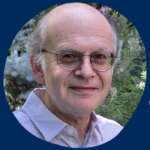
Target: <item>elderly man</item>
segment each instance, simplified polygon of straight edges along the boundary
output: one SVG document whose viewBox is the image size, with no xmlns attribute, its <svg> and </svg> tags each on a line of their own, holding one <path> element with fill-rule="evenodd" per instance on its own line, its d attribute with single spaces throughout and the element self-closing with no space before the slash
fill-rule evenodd
<svg viewBox="0 0 150 150">
<path fill-rule="evenodd" d="M 57 144 L 62 146 L 78 148 L 81 147 L 91 147 L 100 145 L 112 139 L 122 130 L 122 126 L 115 122 L 95 114 L 94 110 L 102 104 L 106 97 L 112 81 L 113 70 L 113 66 L 115 62 L 115 56 L 118 50 L 117 40 L 117 34 L 113 28 L 108 22 L 106 18 L 97 10 L 90 6 L 80 3 L 63 4 L 54 9 L 42 18 L 37 25 L 33 33 L 29 38 L 26 47 L 27 51 L 30 56 L 30 62 L 33 74 L 39 84 L 45 84 L 46 89 L 36 89 L 32 91 L 23 107 L 15 112 L 14 113 L 21 125 L 31 133 L 37 137 L 52 143 Z"/>
</svg>

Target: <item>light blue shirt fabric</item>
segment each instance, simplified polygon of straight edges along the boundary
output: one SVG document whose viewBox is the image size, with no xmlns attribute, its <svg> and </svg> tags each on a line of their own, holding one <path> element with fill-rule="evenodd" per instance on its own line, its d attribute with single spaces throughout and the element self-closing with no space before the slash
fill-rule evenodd
<svg viewBox="0 0 150 150">
<path fill-rule="evenodd" d="M 36 90 L 43 92 L 42 91 L 44 90 L 40 89 L 36 89 L 35 90 L 31 92 L 28 98 L 22 108 L 14 112 L 14 114 L 17 119 L 24 128 L 32 134 L 39 138 L 49 142 L 55 144 L 67 147 L 77 148 L 84 147 L 92 147 L 100 145 L 109 141 L 115 137 L 121 131 L 123 127 L 114 121 L 100 116 L 95 114 L 95 112 L 92 112 L 92 117 L 90 128 L 89 128 L 84 141 L 83 145 L 81 145 L 80 141 L 79 141 L 77 132 L 75 128 L 62 121 L 47 109 L 43 102 L 38 97 L 35 93 Z"/>
</svg>

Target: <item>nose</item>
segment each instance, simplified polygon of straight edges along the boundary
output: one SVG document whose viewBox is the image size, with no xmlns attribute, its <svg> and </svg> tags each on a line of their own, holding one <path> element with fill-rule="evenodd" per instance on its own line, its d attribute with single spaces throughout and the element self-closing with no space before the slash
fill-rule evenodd
<svg viewBox="0 0 150 150">
<path fill-rule="evenodd" d="M 92 66 L 91 64 L 89 55 L 84 55 L 82 59 L 81 65 L 75 70 L 75 76 L 82 76 L 82 78 L 87 79 L 92 78 L 96 75 L 95 70 Z"/>
</svg>

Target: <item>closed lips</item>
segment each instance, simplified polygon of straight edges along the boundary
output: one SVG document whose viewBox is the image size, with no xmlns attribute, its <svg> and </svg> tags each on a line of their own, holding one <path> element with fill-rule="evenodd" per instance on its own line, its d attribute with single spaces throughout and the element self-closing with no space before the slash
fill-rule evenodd
<svg viewBox="0 0 150 150">
<path fill-rule="evenodd" d="M 69 88 L 76 89 L 97 89 L 94 87 L 87 87 L 77 86 L 73 86 L 75 87 L 71 87 Z"/>
<path fill-rule="evenodd" d="M 87 93 L 95 91 L 97 88 L 93 87 L 89 87 L 77 86 L 72 86 L 74 87 L 70 87 L 70 89 L 76 92 L 86 93 L 89 92 Z"/>
</svg>

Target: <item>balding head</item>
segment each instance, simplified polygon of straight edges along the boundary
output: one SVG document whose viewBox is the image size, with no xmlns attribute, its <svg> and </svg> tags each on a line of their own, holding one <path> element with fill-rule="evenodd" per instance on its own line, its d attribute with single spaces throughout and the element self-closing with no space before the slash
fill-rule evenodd
<svg viewBox="0 0 150 150">
<path fill-rule="evenodd" d="M 69 3 L 71 4 L 67 4 L 61 5 L 55 8 L 42 18 L 41 19 L 37 25 L 32 35 L 30 36 L 28 41 L 26 45 L 26 48 L 29 55 L 36 54 L 37 57 L 35 57 L 35 62 L 42 64 L 42 66 L 45 66 L 44 60 L 44 56 L 41 52 L 41 54 L 38 53 L 40 52 L 42 48 L 48 48 L 51 43 L 51 47 L 56 44 L 57 41 L 54 40 L 60 40 L 57 38 L 61 38 L 60 33 L 64 30 L 64 34 L 69 31 L 70 33 L 77 34 L 75 33 L 77 30 L 81 33 L 88 31 L 88 30 L 95 30 L 95 32 L 106 32 L 103 30 L 108 29 L 110 38 L 113 36 L 114 43 L 112 44 L 114 44 L 113 48 L 115 55 L 119 52 L 120 52 L 121 47 L 119 43 L 120 43 L 117 33 L 115 30 L 112 30 L 114 28 L 112 24 L 110 25 L 106 19 L 99 11 L 92 7 L 86 4 L 80 3 Z M 88 36 L 89 32 L 85 33 L 88 34 L 85 36 Z M 112 31 L 114 32 L 112 36 Z M 86 29 L 84 30 L 81 29 Z"/>
<path fill-rule="evenodd" d="M 60 18 L 64 16 L 67 17 L 65 16 L 69 16 L 71 17 L 76 16 L 86 18 L 86 15 L 88 15 L 90 19 L 91 16 L 92 18 L 98 16 L 104 17 L 99 11 L 92 7 L 86 4 L 80 3 L 70 3 L 68 4 L 64 4 L 57 7 L 50 12 L 48 14 L 49 17 L 52 18 L 58 17 Z"/>
<path fill-rule="evenodd" d="M 100 32 L 104 32 L 106 29 L 109 33 L 108 36 L 113 39 L 112 31 L 110 26 L 107 20 L 106 19 L 99 11 L 92 7 L 86 4 L 80 3 L 73 3 L 69 4 L 65 4 L 57 7 L 47 14 L 46 21 L 46 25 L 48 36 L 48 42 L 46 43 L 50 44 L 50 42 L 53 46 L 57 42 L 53 40 L 58 40 L 58 38 L 62 38 L 61 37 L 60 33 L 68 35 L 69 33 L 72 34 L 77 34 L 80 29 L 80 34 L 84 33 L 82 32 L 86 32 L 86 36 L 91 36 L 91 31 L 90 33 L 87 31 L 91 30 L 95 30 L 96 33 L 97 31 L 97 35 Z"/>
</svg>

